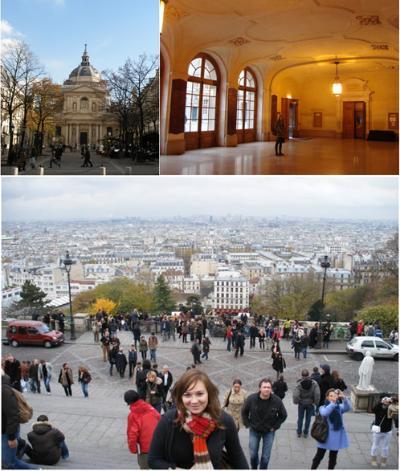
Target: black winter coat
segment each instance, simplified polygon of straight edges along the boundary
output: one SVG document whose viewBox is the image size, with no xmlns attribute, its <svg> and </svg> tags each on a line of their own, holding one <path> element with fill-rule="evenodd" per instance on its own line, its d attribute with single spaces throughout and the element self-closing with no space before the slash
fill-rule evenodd
<svg viewBox="0 0 400 471">
<path fill-rule="evenodd" d="M 50 422 L 37 422 L 33 424 L 33 430 L 28 433 L 28 439 L 32 446 L 32 450 L 29 455 L 33 462 L 38 464 L 53 465 L 59 461 L 61 456 L 61 450 L 59 445 L 65 440 L 64 434 L 57 429 L 53 428 Z"/>
<path fill-rule="evenodd" d="M 329 374 L 323 373 L 325 374 L 322 374 L 319 382 L 320 392 L 320 402 L 319 404 L 320 406 L 324 404 L 325 400 L 326 393 L 329 389 L 334 388 L 335 383 L 331 375 Z"/>
<path fill-rule="evenodd" d="M 153 438 L 148 455 L 148 462 L 150 469 L 159 469 L 178 468 L 189 469 L 194 465 L 193 448 L 192 440 L 190 436 L 180 425 L 175 423 L 177 412 L 175 407 L 163 415 L 154 432 Z M 240 443 L 235 424 L 231 416 L 225 412 L 222 412 L 222 423 L 224 429 L 217 428 L 207 439 L 207 445 L 209 453 L 214 469 L 223 469 L 222 453 L 223 449 L 226 449 L 231 469 L 250 469 Z"/>
<path fill-rule="evenodd" d="M 254 393 L 247 398 L 241 412 L 243 424 L 247 429 L 248 427 L 257 432 L 264 433 L 273 430 L 278 430 L 287 417 L 287 412 L 281 399 L 276 394 L 271 394 L 270 398 L 266 400 L 261 399 L 259 393 Z"/>
<path fill-rule="evenodd" d="M 7 434 L 8 440 L 14 440 L 16 437 L 19 425 L 19 410 L 17 400 L 9 383 L 9 378 L 6 374 L 2 378 L 2 396 L 1 400 L 2 404 L 2 434 Z"/>
</svg>

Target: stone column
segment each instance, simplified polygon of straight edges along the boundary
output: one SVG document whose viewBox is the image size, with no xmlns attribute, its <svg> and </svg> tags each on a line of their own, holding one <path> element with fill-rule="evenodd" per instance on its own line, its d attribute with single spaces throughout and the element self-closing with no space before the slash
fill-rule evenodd
<svg viewBox="0 0 400 471">
<path fill-rule="evenodd" d="M 237 136 L 236 124 L 237 106 L 237 88 L 228 88 L 228 102 L 227 125 L 227 136 L 226 145 L 229 147 L 233 147 L 237 146 L 237 141 L 238 143 Z"/>
<path fill-rule="evenodd" d="M 185 127 L 185 109 L 186 93 L 187 81 L 183 79 L 177 78 L 172 80 L 171 95 L 171 100 L 170 119 L 167 146 L 167 154 L 172 155 L 184 154 L 185 150 L 184 125 Z"/>
<path fill-rule="evenodd" d="M 88 126 L 88 145 L 90 148 L 91 144 L 91 140 L 92 126 L 90 123 Z"/>
<path fill-rule="evenodd" d="M 76 144 L 79 150 L 80 146 L 80 133 L 79 124 L 77 124 L 76 127 L 77 128 L 76 135 Z"/>
</svg>

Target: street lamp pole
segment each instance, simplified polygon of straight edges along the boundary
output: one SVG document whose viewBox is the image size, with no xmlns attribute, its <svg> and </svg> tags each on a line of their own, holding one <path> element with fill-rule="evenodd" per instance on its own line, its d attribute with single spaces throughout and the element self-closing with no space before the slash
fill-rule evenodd
<svg viewBox="0 0 400 471">
<path fill-rule="evenodd" d="M 323 280 L 322 291 L 321 301 L 322 303 L 322 309 L 324 305 L 325 290 L 326 278 L 327 269 L 330 267 L 330 263 L 327 255 L 325 255 L 322 260 L 320 264 L 320 265 L 324 270 Z"/>
<path fill-rule="evenodd" d="M 69 251 L 67 251 L 66 254 L 65 258 L 62 262 L 66 271 L 67 275 L 68 283 L 69 299 L 70 321 L 70 329 L 71 327 L 70 335 L 70 339 L 72 340 L 76 340 L 75 332 L 75 328 L 73 316 L 72 311 L 71 287 L 70 280 L 70 274 L 72 266 L 75 262 L 70 258 Z"/>
</svg>

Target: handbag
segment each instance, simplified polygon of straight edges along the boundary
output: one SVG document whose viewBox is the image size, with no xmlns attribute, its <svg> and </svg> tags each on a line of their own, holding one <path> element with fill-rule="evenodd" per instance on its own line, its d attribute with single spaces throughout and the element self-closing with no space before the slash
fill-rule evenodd
<svg viewBox="0 0 400 471">
<path fill-rule="evenodd" d="M 18 407 L 19 417 L 19 423 L 22 424 L 29 422 L 33 415 L 33 410 L 31 406 L 27 403 L 23 395 L 17 390 L 13 389 L 13 393 L 16 398 L 17 403 Z"/>
<path fill-rule="evenodd" d="M 316 440 L 321 443 L 325 443 L 327 441 L 329 433 L 329 428 L 327 422 L 325 418 L 320 415 L 322 414 L 317 413 L 313 424 L 311 428 L 311 436 Z"/>
<path fill-rule="evenodd" d="M 371 425 L 371 431 L 374 433 L 380 433 L 381 431 L 381 426 L 385 417 L 386 416 L 384 416 L 381 421 L 379 425 L 375 425 L 375 420 Z"/>
</svg>

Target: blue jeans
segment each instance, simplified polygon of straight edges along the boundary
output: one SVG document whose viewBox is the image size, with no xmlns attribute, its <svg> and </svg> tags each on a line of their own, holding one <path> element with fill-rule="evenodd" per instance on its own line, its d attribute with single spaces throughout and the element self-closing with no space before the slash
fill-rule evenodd
<svg viewBox="0 0 400 471">
<path fill-rule="evenodd" d="M 250 457 L 251 469 L 258 469 L 258 464 L 260 463 L 259 469 L 267 469 L 270 458 L 273 443 L 275 435 L 275 432 L 267 432 L 263 433 L 254 431 L 255 430 L 250 429 L 249 436 L 249 443 Z M 261 461 L 259 463 L 259 458 L 258 454 L 261 438 L 263 442 L 262 447 Z"/>
<path fill-rule="evenodd" d="M 302 427 L 304 416 L 305 414 L 304 434 L 308 436 L 311 419 L 311 418 L 314 414 L 315 409 L 313 404 L 305 405 L 298 404 L 298 413 L 297 430 L 297 434 L 301 434 L 302 432 Z"/>
<path fill-rule="evenodd" d="M 157 361 L 156 358 L 156 350 L 150 349 L 150 361 L 156 362 Z"/>
<path fill-rule="evenodd" d="M 39 469 L 38 467 L 27 463 L 24 461 L 16 457 L 17 447 L 11 449 L 8 443 L 8 434 L 2 434 L 2 469 Z M 16 436 L 19 437 L 19 431 Z"/>
<path fill-rule="evenodd" d="M 302 348 L 301 352 L 302 352 L 304 360 L 307 356 L 307 348 Z"/>
<path fill-rule="evenodd" d="M 69 458 L 69 451 L 65 442 L 66 441 L 62 441 L 59 446 L 61 449 L 61 455 L 63 459 L 65 459 Z"/>
<path fill-rule="evenodd" d="M 84 397 L 88 397 L 89 396 L 88 391 L 88 383 L 81 382 L 81 388 L 84 395 Z"/>
<path fill-rule="evenodd" d="M 45 387 L 47 392 L 51 392 L 50 385 L 51 377 L 46 377 L 43 379 Z"/>
<path fill-rule="evenodd" d="M 227 351 L 231 351 L 232 340 L 231 336 L 230 338 L 227 338 Z"/>
</svg>

